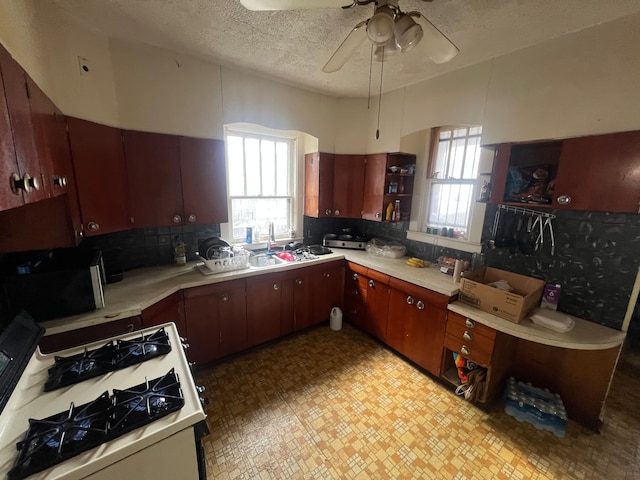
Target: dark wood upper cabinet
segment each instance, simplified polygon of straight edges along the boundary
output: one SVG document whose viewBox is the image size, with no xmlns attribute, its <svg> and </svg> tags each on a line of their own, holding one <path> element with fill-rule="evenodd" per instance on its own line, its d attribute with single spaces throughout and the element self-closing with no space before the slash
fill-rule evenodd
<svg viewBox="0 0 640 480">
<path fill-rule="evenodd" d="M 570 210 L 639 213 L 640 206 L 640 131 L 572 138 L 562 140 L 541 142 L 500 144 L 495 147 L 491 202 L 538 206 Z M 530 195 L 538 196 L 542 192 L 542 201 L 527 201 Z"/>
<path fill-rule="evenodd" d="M 182 184 L 182 193 L 184 210 L 183 219 L 184 224 L 199 224 L 226 223 L 228 218 L 225 149 L 223 141 L 219 140 L 184 137 L 179 137 L 179 153 Z"/>
<path fill-rule="evenodd" d="M 640 213 L 640 131 L 575 138 L 564 140 L 553 197 L 552 207 L 579 210 Z"/>
<path fill-rule="evenodd" d="M 163 134 L 123 130 L 124 147 L 131 203 L 131 214 L 134 227 L 138 228 L 177 225 L 183 225 L 183 208 L 178 136 Z"/>
<path fill-rule="evenodd" d="M 126 169 L 121 130 L 111 127 L 67 116 L 68 129 L 78 197 L 80 204 L 85 236 L 90 236 L 125 230 L 131 227 L 130 208 Z"/>
<path fill-rule="evenodd" d="M 3 78 L 0 63 L 0 210 L 4 210 L 20 206 L 24 204 L 23 191 L 11 188 L 11 178 L 20 177 L 20 172 L 17 161 L 8 109 L 5 94 Z M 0 45 L 0 53 L 3 49 Z"/>
<path fill-rule="evenodd" d="M 22 183 L 18 186 L 23 190 L 24 203 L 29 203 L 48 198 L 49 194 L 45 184 L 46 180 L 35 145 L 35 140 L 30 107 L 26 73 L 18 63 L 14 60 L 6 49 L 0 45 L 0 68 L 2 75 L 6 102 L 19 172 Z M 46 161 L 42 164 L 46 167 Z"/>
<path fill-rule="evenodd" d="M 361 218 L 364 192 L 365 155 L 346 155 L 336 154 L 335 157 L 333 191 L 333 216 L 340 218 Z"/>
<path fill-rule="evenodd" d="M 385 176 L 387 169 L 387 154 L 366 155 L 366 166 L 365 170 L 362 218 L 369 220 L 378 221 L 384 220 L 384 210 Z"/>
<path fill-rule="evenodd" d="M 305 154 L 305 199 L 304 214 L 311 217 L 322 218 L 333 216 L 333 193 L 334 171 L 334 154 L 319 152 Z"/>
</svg>

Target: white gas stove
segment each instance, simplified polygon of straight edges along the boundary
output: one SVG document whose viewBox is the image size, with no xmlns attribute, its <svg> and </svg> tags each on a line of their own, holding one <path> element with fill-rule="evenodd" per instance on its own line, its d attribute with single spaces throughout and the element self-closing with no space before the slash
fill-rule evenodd
<svg viewBox="0 0 640 480">
<path fill-rule="evenodd" d="M 199 436 L 206 416 L 174 323 L 162 325 L 50 354 L 42 354 L 38 349 L 33 353 L 0 415 L 0 475 L 11 480 L 25 478 L 32 480 L 132 478 L 143 479 L 191 479 L 206 478 L 200 456 Z M 69 368 L 59 363 L 53 370 L 82 374 L 100 365 L 97 352 L 122 345 L 127 346 L 140 339 L 144 340 L 142 347 L 131 348 L 123 365 L 112 371 L 66 386 L 59 386 L 49 373 L 56 362 L 56 357 L 72 357 L 81 359 Z M 145 340 L 159 333 L 163 334 L 165 349 L 153 358 L 138 360 L 134 358 L 142 352 L 154 352 L 157 347 Z M 156 416 L 137 424 L 135 418 L 146 412 Z M 107 405 L 108 411 L 103 420 L 95 405 Z M 67 429 L 70 419 L 79 422 L 80 426 Z M 79 448 L 71 444 L 87 441 L 93 442 Z M 60 458 L 51 461 L 51 452 L 58 452 Z M 44 432 L 37 432 L 36 425 L 45 424 Z M 26 437 L 34 429 L 38 435 Z M 160 390 L 169 384 L 173 390 Z M 45 468 L 34 463 L 43 460 Z M 28 419 L 45 420 L 33 423 Z M 153 392 L 146 397 L 144 391 Z M 56 436 L 59 428 L 64 432 Z"/>
</svg>

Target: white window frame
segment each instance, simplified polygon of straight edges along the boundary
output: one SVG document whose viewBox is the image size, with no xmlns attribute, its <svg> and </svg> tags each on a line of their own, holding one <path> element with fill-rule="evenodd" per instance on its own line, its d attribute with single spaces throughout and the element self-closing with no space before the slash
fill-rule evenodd
<svg viewBox="0 0 640 480">
<path fill-rule="evenodd" d="M 266 138 L 272 140 L 286 140 L 292 142 L 290 154 L 290 196 L 292 204 L 291 209 L 291 226 L 295 233 L 293 239 L 288 234 L 275 239 L 279 245 L 283 245 L 293 240 L 302 240 L 303 214 L 304 151 L 317 149 L 317 139 L 302 132 L 277 130 L 255 124 L 246 123 L 226 124 L 224 128 L 226 145 L 226 135 L 235 135 Z M 242 241 L 233 240 L 231 192 L 229 185 L 229 177 L 230 173 L 228 155 L 226 155 L 227 169 L 226 167 L 228 194 L 228 213 L 230 221 L 219 225 L 222 238 L 236 245 L 242 245 L 248 249 L 262 249 L 267 247 L 267 232 L 261 232 L 261 239 L 248 245 L 243 238 Z"/>
<path fill-rule="evenodd" d="M 451 238 L 426 233 L 427 225 L 427 214 L 429 206 L 431 184 L 439 179 L 430 179 L 432 147 L 433 142 L 438 142 L 438 133 L 441 128 L 467 128 L 472 126 L 462 125 L 433 128 L 424 152 L 424 158 L 420 159 L 416 174 L 422 173 L 421 178 L 417 178 L 419 185 L 414 191 L 413 205 L 420 205 L 412 213 L 410 228 L 407 232 L 407 239 L 473 253 L 481 251 L 482 247 L 480 243 L 486 208 L 486 203 L 476 201 L 483 183 L 490 181 L 490 175 L 493 163 L 493 150 L 480 147 L 480 154 L 477 179 L 467 181 L 474 185 L 472 196 L 472 201 L 466 238 Z"/>
</svg>

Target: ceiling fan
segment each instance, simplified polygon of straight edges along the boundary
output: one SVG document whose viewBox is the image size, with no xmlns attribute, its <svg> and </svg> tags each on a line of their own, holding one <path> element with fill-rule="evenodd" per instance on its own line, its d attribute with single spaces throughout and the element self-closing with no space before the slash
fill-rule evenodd
<svg viewBox="0 0 640 480">
<path fill-rule="evenodd" d="M 374 3 L 375 7 L 373 16 L 359 23 L 354 27 L 323 68 L 323 72 L 330 73 L 340 70 L 367 37 L 374 48 L 373 58 L 377 61 L 384 61 L 396 53 L 406 53 L 415 47 L 421 40 L 425 40 L 424 50 L 434 63 L 447 63 L 459 53 L 458 48 L 436 27 L 418 11 L 403 12 L 398 5 L 399 0 L 241 0 L 242 5 L 251 10 L 279 10 L 341 7 L 345 9 Z M 348 6 L 343 4 L 352 1 Z"/>
</svg>

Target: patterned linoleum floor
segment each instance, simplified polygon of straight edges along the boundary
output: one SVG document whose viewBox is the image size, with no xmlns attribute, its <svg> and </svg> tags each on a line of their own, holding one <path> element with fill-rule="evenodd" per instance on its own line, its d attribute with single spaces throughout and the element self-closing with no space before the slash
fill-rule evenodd
<svg viewBox="0 0 640 480">
<path fill-rule="evenodd" d="M 619 368 L 614 377 L 602 433 L 594 433 L 570 421 L 565 438 L 557 438 L 551 432 L 537 430 L 527 423 L 520 423 L 497 408 L 489 414 L 469 404 L 361 332 L 346 324 L 341 331 L 335 332 L 324 326 L 254 351 L 199 372 L 196 380 L 206 386 L 210 403 L 206 409 L 211 433 L 204 441 L 209 479 L 558 479 L 640 479 L 640 376 L 624 368 Z"/>
</svg>

